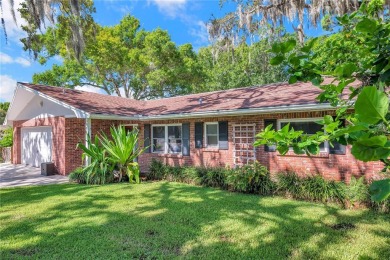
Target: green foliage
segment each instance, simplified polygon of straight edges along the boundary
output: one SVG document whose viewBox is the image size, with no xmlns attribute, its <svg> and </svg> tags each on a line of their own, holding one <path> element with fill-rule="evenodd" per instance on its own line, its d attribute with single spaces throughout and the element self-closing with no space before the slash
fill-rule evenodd
<svg viewBox="0 0 390 260">
<path fill-rule="evenodd" d="M 7 112 L 9 108 L 10 104 L 9 102 L 0 102 L 0 125 L 2 125 L 3 124 L 6 117 Z"/>
<path fill-rule="evenodd" d="M 244 42 L 231 49 L 219 49 L 212 46 L 201 48 L 197 56 L 197 61 L 201 69 L 203 80 L 196 88 L 193 88 L 192 92 L 202 92 L 219 90 L 237 88 L 285 81 L 287 77 L 283 65 L 275 66 L 268 64 L 272 57 L 268 50 L 271 48 L 272 40 L 263 40 L 250 45 Z M 284 39 L 291 38 L 288 34 Z"/>
<path fill-rule="evenodd" d="M 110 162 L 109 158 L 105 149 L 100 143 L 98 136 L 95 136 L 93 143 L 88 135 L 87 142 L 87 146 L 81 143 L 78 144 L 78 148 L 80 148 L 83 152 L 82 158 L 85 160 L 87 159 L 90 160 L 89 164 L 83 168 L 81 173 L 75 173 L 76 176 L 84 175 L 86 185 L 87 184 L 105 184 L 107 179 L 111 179 L 109 176 L 111 175 L 115 165 Z"/>
<path fill-rule="evenodd" d="M 11 147 L 13 144 L 13 129 L 14 128 L 10 127 L 4 130 L 0 130 L 0 147 Z"/>
<path fill-rule="evenodd" d="M 383 11 L 383 1 L 372 1 L 363 3 L 358 11 L 337 18 L 337 25 L 341 28 L 339 32 L 327 38 L 313 38 L 295 51 L 288 51 L 295 42 L 291 41 L 275 44 L 271 50 L 274 54 L 273 63 L 277 64 L 284 63 L 290 76 L 289 82 L 304 81 L 310 81 L 323 91 L 317 98 L 321 102 L 328 102 L 335 107 L 337 116 L 334 120 L 327 116 L 319 123 L 323 125 L 324 131 L 308 137 L 303 133 L 287 127 L 277 131 L 267 127 L 264 131 L 257 135 L 256 145 L 275 144 L 279 153 L 284 154 L 288 151 L 289 147 L 293 147 L 295 153 L 300 154 L 305 153 L 309 155 L 318 153 L 320 144 L 326 141 L 332 142 L 336 141 L 345 145 L 352 145 L 352 153 L 356 159 L 363 161 L 382 161 L 385 165 L 384 172 L 390 172 L 390 122 L 388 85 L 390 85 L 390 26 L 388 13 L 378 17 L 378 11 Z M 390 196 L 390 185 L 383 185 L 384 181 L 371 189 L 372 199 L 385 199 Z M 362 87 L 355 83 L 356 79 L 361 81 Z M 340 123 L 344 120 L 348 122 L 347 127 Z M 328 80 L 324 81 L 324 76 L 328 76 Z"/>
<path fill-rule="evenodd" d="M 345 186 L 344 191 L 345 199 L 346 203 L 353 207 L 357 204 L 359 204 L 366 203 L 369 199 L 369 194 L 368 187 L 364 182 L 364 177 L 361 177 L 357 179 L 356 178 L 352 176 L 349 184 Z"/>
<path fill-rule="evenodd" d="M 342 184 L 332 181 L 328 181 L 319 175 L 300 177 L 294 173 L 288 172 L 290 173 L 282 173 L 277 176 L 278 178 L 277 184 L 278 192 L 280 192 L 297 199 L 301 199 L 313 201 L 330 202 L 330 201 L 343 203 L 344 199 L 344 196 Z"/>
<path fill-rule="evenodd" d="M 40 45 L 42 55 L 49 54 L 42 60 L 44 64 L 48 58 L 59 54 L 63 60 L 63 65 L 53 65 L 52 69 L 44 72 L 35 74 L 33 78 L 34 83 L 49 84 L 60 86 L 66 86 L 72 88 L 78 85 L 90 85 L 100 88 L 109 94 L 115 94 L 121 97 L 124 92 L 124 97 L 138 99 L 148 99 L 187 93 L 202 81 L 201 69 L 197 61 L 197 56 L 189 43 L 179 47 L 172 41 L 167 31 L 158 28 L 152 31 L 147 31 L 141 28 L 139 19 L 129 15 L 123 18 L 118 25 L 110 26 L 103 26 L 93 23 L 94 30 L 85 32 L 87 40 L 82 59 L 77 59 L 73 56 L 68 55 L 63 43 L 64 38 L 60 37 L 53 38 L 53 35 L 68 34 L 71 30 L 60 23 L 55 28 L 51 28 L 41 36 L 43 40 Z"/>
<path fill-rule="evenodd" d="M 79 184 L 93 184 L 98 185 L 115 182 L 114 181 L 114 177 L 111 173 L 107 172 L 105 176 L 104 176 L 100 174 L 94 174 L 92 175 L 88 174 L 88 171 L 85 171 L 85 168 L 77 168 L 77 169 L 70 173 L 68 177 L 70 182 L 75 182 Z"/>
<path fill-rule="evenodd" d="M 202 168 L 198 168 L 198 171 L 201 177 L 201 185 L 208 187 L 218 187 L 224 189 L 228 188 L 227 187 L 227 182 L 226 178 L 228 173 L 230 172 L 230 169 L 226 168 L 216 167 L 210 167 L 208 168 L 204 167 Z"/>
<path fill-rule="evenodd" d="M 165 176 L 165 172 L 166 166 L 159 160 L 157 160 L 153 158 L 150 165 L 149 166 L 149 172 L 147 176 L 147 179 L 150 180 L 163 180 Z"/>
<path fill-rule="evenodd" d="M 227 173 L 226 181 L 229 189 L 240 192 L 249 193 L 253 193 L 265 195 L 270 194 L 274 191 L 275 186 L 274 182 L 270 179 L 270 175 L 266 167 L 262 165 L 257 162 L 230 170 Z"/>
<path fill-rule="evenodd" d="M 115 165 L 119 168 L 119 182 L 121 181 L 123 174 L 127 174 L 130 182 L 140 183 L 139 176 L 139 167 L 138 163 L 134 162 L 136 158 L 144 152 L 148 148 L 140 149 L 138 146 L 138 131 L 128 131 L 122 126 L 114 127 L 114 126 L 110 128 L 111 135 L 109 138 L 106 134 L 102 133 L 99 140 L 105 152 L 109 155 L 108 157 L 111 163 Z"/>
</svg>

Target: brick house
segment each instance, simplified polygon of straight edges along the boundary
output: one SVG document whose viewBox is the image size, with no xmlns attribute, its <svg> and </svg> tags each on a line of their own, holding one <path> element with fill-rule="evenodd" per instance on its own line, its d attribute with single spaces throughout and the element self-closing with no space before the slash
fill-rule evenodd
<svg viewBox="0 0 390 260">
<path fill-rule="evenodd" d="M 41 162 L 53 161 L 58 173 L 65 175 L 83 164 L 81 150 L 76 148 L 77 143 L 85 142 L 87 135 L 92 137 L 102 131 L 108 133 L 110 126 L 121 124 L 130 129 L 137 127 L 141 146 L 149 146 L 148 150 L 138 158 L 142 173 L 147 171 L 152 158 L 157 158 L 171 165 L 237 166 L 256 160 L 268 167 L 271 172 L 294 171 L 302 174 L 318 173 L 329 179 L 348 181 L 351 175 L 363 175 L 371 179 L 383 166 L 379 163 L 365 163 L 355 160 L 350 152 L 350 148 L 339 145 L 332 147 L 327 143 L 323 144 L 320 154 L 315 156 L 295 155 L 292 151 L 283 157 L 271 147 L 253 147 L 254 136 L 267 125 L 272 124 L 278 129 L 289 122 L 296 130 L 303 130 L 309 134 L 321 130 L 321 126 L 314 122 L 325 115 L 334 115 L 334 109 L 328 104 L 320 103 L 315 99 L 321 91 L 309 83 L 300 83 L 292 84 L 282 83 L 189 95 L 145 101 L 141 101 L 57 87 L 18 83 L 12 103 L 7 115 L 7 124 L 12 125 L 14 130 L 13 164 L 28 164 L 39 167 Z"/>
</svg>

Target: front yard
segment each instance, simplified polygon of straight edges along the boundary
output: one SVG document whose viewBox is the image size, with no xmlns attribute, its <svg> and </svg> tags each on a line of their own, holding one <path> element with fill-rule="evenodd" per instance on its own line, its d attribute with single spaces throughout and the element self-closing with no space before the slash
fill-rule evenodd
<svg viewBox="0 0 390 260">
<path fill-rule="evenodd" d="M 278 197 L 263 197 L 233 193 L 210 188 L 205 188 L 176 183 L 156 182 L 137 185 L 119 184 L 100 186 L 89 186 L 69 184 L 9 189 L 0 190 L 1 207 L 0 212 L 1 259 L 17 258 L 74 259 L 172 258 L 176 257 L 203 258 L 242 258 L 281 259 L 285 258 L 302 259 L 356 259 L 360 257 L 367 259 L 390 259 L 390 215 L 381 214 L 366 210 L 342 210 L 337 207 L 285 199 Z"/>
</svg>

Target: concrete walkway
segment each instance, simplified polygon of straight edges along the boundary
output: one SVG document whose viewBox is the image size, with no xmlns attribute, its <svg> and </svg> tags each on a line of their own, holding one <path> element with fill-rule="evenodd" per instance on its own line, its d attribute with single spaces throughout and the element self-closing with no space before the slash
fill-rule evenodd
<svg viewBox="0 0 390 260">
<path fill-rule="evenodd" d="M 15 165 L 7 163 L 2 163 L 0 166 L 0 188 L 21 186 L 40 185 L 54 184 L 63 183 L 68 183 L 68 177 L 60 175 L 44 176 L 40 174 L 40 168 L 38 168 L 22 165 Z"/>
</svg>

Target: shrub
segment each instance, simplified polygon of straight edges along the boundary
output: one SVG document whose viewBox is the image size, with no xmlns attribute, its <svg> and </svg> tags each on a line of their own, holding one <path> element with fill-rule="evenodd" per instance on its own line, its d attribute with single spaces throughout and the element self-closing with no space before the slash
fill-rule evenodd
<svg viewBox="0 0 390 260">
<path fill-rule="evenodd" d="M 270 175 L 266 167 L 256 162 L 255 163 L 247 165 L 234 169 L 227 171 L 227 181 L 229 189 L 236 191 L 248 193 L 253 193 L 266 195 L 267 194 L 271 194 L 275 188 L 275 183 L 271 180 Z"/>
<path fill-rule="evenodd" d="M 303 198 L 312 201 L 317 201 L 326 202 L 333 201 L 343 203 L 344 199 L 343 188 L 342 184 L 334 181 L 330 181 L 326 180 L 320 175 L 310 176 L 311 177 L 302 178 L 303 192 Z"/>
<path fill-rule="evenodd" d="M 227 168 L 219 168 L 215 167 L 211 168 L 202 167 L 198 168 L 197 167 L 198 175 L 201 179 L 201 185 L 203 185 L 209 187 L 216 187 L 220 188 L 225 189 L 227 185 L 226 179 L 227 173 L 231 170 Z"/>
<path fill-rule="evenodd" d="M 0 147 L 11 147 L 13 144 L 13 128 L 11 127 L 8 128 L 0 131 Z"/>
<path fill-rule="evenodd" d="M 108 173 L 104 176 L 100 175 L 92 175 L 88 176 L 88 173 L 82 168 L 77 168 L 77 169 L 70 173 L 69 176 L 69 181 L 71 182 L 75 182 L 81 184 L 100 184 L 111 183 L 114 181 L 114 177 L 112 174 Z"/>
<path fill-rule="evenodd" d="M 180 181 L 186 183 L 196 185 L 201 185 L 201 176 L 200 178 L 198 169 L 200 168 L 192 167 L 182 167 L 181 170 L 181 175 L 182 177 Z"/>
<path fill-rule="evenodd" d="M 281 173 L 277 175 L 277 191 L 288 197 L 297 198 L 302 198 L 304 193 L 303 190 L 303 186 L 301 180 L 299 176 L 292 172 L 287 172 L 285 173 Z"/>
<path fill-rule="evenodd" d="M 369 198 L 369 194 L 368 187 L 364 182 L 364 177 L 363 177 L 356 179 L 356 178 L 352 176 L 352 177 L 349 184 L 348 185 L 344 185 L 344 191 L 345 199 L 347 207 L 354 207 L 358 205 L 356 204 L 360 204 L 368 202 Z"/>
<path fill-rule="evenodd" d="M 285 195 L 298 199 L 303 199 L 305 200 L 327 202 L 330 201 L 335 201 L 343 203 L 344 199 L 343 187 L 341 183 L 338 183 L 334 181 L 326 181 L 323 177 L 318 175 L 305 177 L 301 178 L 297 174 L 290 172 L 286 173 L 282 173 L 278 175 L 278 180 L 277 184 L 278 188 L 278 191 Z"/>
<path fill-rule="evenodd" d="M 166 165 L 165 165 L 159 160 L 157 160 L 153 158 L 149 167 L 149 172 L 147 176 L 147 179 L 150 180 L 161 180 L 165 179 L 166 169 Z"/>
</svg>

